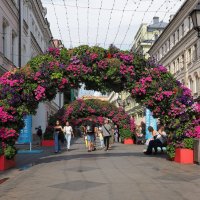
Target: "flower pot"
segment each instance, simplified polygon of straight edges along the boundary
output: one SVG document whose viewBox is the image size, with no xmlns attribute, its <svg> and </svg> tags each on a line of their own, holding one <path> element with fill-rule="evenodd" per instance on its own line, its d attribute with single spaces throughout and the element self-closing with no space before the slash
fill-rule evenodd
<svg viewBox="0 0 200 200">
<path fill-rule="evenodd" d="M 4 155 L 1 155 L 0 158 L 0 171 L 3 171 L 7 169 L 15 167 L 16 165 L 15 159 L 11 159 L 11 160 L 6 159 Z"/>
<path fill-rule="evenodd" d="M 49 147 L 54 146 L 54 140 L 42 140 L 42 146 L 44 146 Z"/>
<path fill-rule="evenodd" d="M 124 139 L 124 144 L 134 144 L 134 140 L 129 138 L 130 139 Z"/>
<path fill-rule="evenodd" d="M 193 164 L 194 162 L 194 151 L 190 149 L 178 148 L 175 151 L 175 156 L 174 161 L 179 163 L 188 164 Z"/>
</svg>

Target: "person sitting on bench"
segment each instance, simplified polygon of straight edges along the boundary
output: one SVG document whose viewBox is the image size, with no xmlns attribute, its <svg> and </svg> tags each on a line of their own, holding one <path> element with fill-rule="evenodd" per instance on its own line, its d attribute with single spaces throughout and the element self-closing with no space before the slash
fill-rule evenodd
<svg viewBox="0 0 200 200">
<path fill-rule="evenodd" d="M 154 147 L 155 151 L 155 155 L 157 152 L 157 147 L 162 147 L 166 142 L 166 132 L 164 130 L 164 126 L 162 126 L 161 125 L 160 130 L 158 133 L 160 134 L 156 135 L 156 138 L 155 139 L 150 141 L 148 146 L 147 151 L 146 151 L 143 153 L 149 155 L 152 154 L 152 150 Z M 152 132 L 152 134 L 155 132 L 153 128 L 154 127 L 149 126 L 148 128 L 149 132 Z"/>
<path fill-rule="evenodd" d="M 145 136 L 142 132 L 142 128 L 141 125 L 136 125 L 136 144 L 140 144 L 138 143 L 144 144 L 145 142 Z"/>
</svg>

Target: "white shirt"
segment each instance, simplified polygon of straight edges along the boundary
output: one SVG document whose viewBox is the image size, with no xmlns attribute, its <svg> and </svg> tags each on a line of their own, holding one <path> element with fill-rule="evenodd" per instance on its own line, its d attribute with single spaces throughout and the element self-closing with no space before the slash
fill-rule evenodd
<svg viewBox="0 0 200 200">
<path fill-rule="evenodd" d="M 72 127 L 70 126 L 65 126 L 64 129 L 64 133 L 66 134 L 70 134 L 71 135 L 73 131 Z"/>
<path fill-rule="evenodd" d="M 166 142 L 166 136 L 167 136 L 165 132 L 163 130 L 162 134 L 163 135 L 159 134 L 156 139 L 159 139 L 160 140 L 162 144 Z"/>
</svg>

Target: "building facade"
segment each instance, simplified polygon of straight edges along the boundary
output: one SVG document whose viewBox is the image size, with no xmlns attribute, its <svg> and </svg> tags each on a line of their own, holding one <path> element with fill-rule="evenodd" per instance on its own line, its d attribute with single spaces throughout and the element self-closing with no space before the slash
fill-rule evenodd
<svg viewBox="0 0 200 200">
<path fill-rule="evenodd" d="M 6 1 L 8 0 L 2 0 L 0 3 L 0 75 L 7 71 L 12 69 L 13 66 L 17 66 L 18 64 L 18 50 L 19 30 L 18 23 L 19 19 L 18 8 L 17 0 L 13 1 L 12 0 Z"/>
<path fill-rule="evenodd" d="M 42 5 L 41 0 L 1 0 L 0 3 L 0 69 L 0 74 L 2 74 L 14 67 L 19 67 L 23 66 L 32 58 L 38 55 L 43 53 L 50 47 L 54 46 L 53 39 L 49 23 L 46 18 L 47 10 Z M 64 100 L 63 94 L 57 94 L 56 98 L 50 102 L 40 103 L 35 116 L 32 116 L 32 132 L 35 133 L 38 126 L 41 126 L 43 131 L 44 131 L 47 125 L 49 116 L 57 112 L 59 108 L 63 107 Z"/>
<path fill-rule="evenodd" d="M 187 0 L 181 7 L 157 40 L 153 45 L 149 51 L 150 56 L 155 58 L 157 62 L 167 67 L 168 71 L 169 71 L 173 74 L 175 78 L 191 89 L 193 95 L 195 99 L 200 96 L 200 40 L 197 36 L 197 32 L 193 28 L 192 20 L 189 14 L 197 4 L 200 1 L 196 0 Z"/>
<path fill-rule="evenodd" d="M 134 52 L 135 52 L 139 53 L 143 55 L 147 58 L 149 57 L 148 52 L 152 45 L 157 39 L 167 25 L 167 23 L 162 21 L 159 21 L 159 17 L 153 17 L 153 23 L 149 25 L 145 23 L 142 23 L 136 34 L 134 38 L 134 42 L 133 46 L 131 50 Z"/>
</svg>

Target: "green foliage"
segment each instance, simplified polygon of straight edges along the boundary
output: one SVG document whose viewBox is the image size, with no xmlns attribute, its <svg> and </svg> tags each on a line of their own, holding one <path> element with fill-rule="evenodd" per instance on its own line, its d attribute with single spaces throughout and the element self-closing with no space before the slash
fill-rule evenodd
<svg viewBox="0 0 200 200">
<path fill-rule="evenodd" d="M 194 139 L 192 138 L 186 138 L 183 140 L 184 148 L 189 149 L 193 149 L 194 147 Z"/>
<path fill-rule="evenodd" d="M 4 156 L 5 154 L 6 159 L 13 159 L 17 152 L 16 148 L 13 146 L 7 146 L 4 151 Z"/>
<path fill-rule="evenodd" d="M 168 157 L 171 159 L 173 159 L 175 156 L 175 143 L 172 143 L 168 144 L 166 148 Z"/>
<path fill-rule="evenodd" d="M 133 133 L 128 129 L 120 129 L 120 138 L 121 136 L 122 140 L 127 139 L 129 139 L 133 137 Z"/>
<path fill-rule="evenodd" d="M 54 138 L 54 130 L 53 126 L 48 126 L 46 129 L 44 134 L 43 137 L 44 140 L 53 140 Z"/>
<path fill-rule="evenodd" d="M 38 67 L 44 63 L 48 62 L 53 61 L 53 57 L 51 55 L 47 54 L 42 54 L 44 55 L 39 55 L 31 59 L 28 63 L 33 70 L 36 71 L 37 71 Z"/>
<path fill-rule="evenodd" d="M 0 142 L 0 155 L 3 155 L 4 151 L 3 152 L 2 142 Z"/>
</svg>

